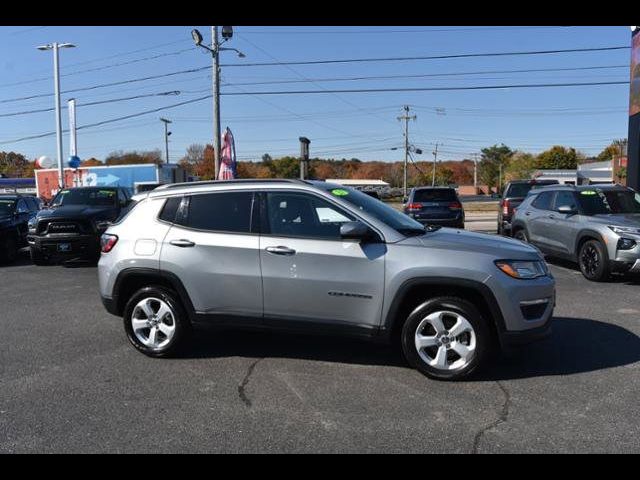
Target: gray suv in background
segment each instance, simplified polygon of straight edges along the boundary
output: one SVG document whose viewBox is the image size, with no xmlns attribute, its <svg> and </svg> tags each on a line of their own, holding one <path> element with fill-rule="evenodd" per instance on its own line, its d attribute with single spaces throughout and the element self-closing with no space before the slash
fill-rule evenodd
<svg viewBox="0 0 640 480">
<path fill-rule="evenodd" d="M 367 194 L 331 183 L 293 180 L 238 180 L 167 185 L 134 197 L 135 206 L 102 236 L 102 254 L 98 265 L 102 302 L 110 313 L 123 317 L 128 340 L 142 353 L 156 357 L 169 356 L 188 346 L 187 335 L 200 322 L 223 327 L 255 327 L 356 336 L 399 343 L 408 362 L 427 376 L 442 379 L 460 379 L 478 370 L 499 347 L 511 347 L 547 336 L 555 303 L 555 283 L 539 250 L 515 240 L 437 227 L 426 227 Z"/>
<path fill-rule="evenodd" d="M 532 243 L 546 254 L 576 262 L 587 279 L 594 281 L 605 281 L 612 272 L 627 273 L 640 272 L 640 195 L 631 189 L 616 185 L 592 185 L 588 186 L 551 186 L 533 190 L 517 210 L 513 223 L 513 233 L 515 238 Z"/>
</svg>

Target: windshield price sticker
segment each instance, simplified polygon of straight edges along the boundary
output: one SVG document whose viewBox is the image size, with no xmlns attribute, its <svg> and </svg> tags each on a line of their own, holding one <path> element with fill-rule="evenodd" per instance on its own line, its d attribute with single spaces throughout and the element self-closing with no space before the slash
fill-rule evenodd
<svg viewBox="0 0 640 480">
<path fill-rule="evenodd" d="M 346 196 L 350 193 L 347 190 L 343 189 L 334 189 L 330 192 L 334 195 L 337 196 Z"/>
</svg>

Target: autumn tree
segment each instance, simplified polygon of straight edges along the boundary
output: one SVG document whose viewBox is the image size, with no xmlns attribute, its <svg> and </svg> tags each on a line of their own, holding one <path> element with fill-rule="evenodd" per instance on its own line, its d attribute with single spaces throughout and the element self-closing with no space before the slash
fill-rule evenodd
<svg viewBox="0 0 640 480">
<path fill-rule="evenodd" d="M 81 167 L 87 167 L 104 166 L 103 162 L 93 157 L 90 158 L 85 160 L 81 162 Z"/>
<path fill-rule="evenodd" d="M 11 151 L 12 152 L 4 152 L 3 150 L 0 154 L 0 173 L 1 173 L 8 177 L 19 177 L 24 176 L 24 171 L 29 168 L 29 160 L 22 154 Z"/>
</svg>

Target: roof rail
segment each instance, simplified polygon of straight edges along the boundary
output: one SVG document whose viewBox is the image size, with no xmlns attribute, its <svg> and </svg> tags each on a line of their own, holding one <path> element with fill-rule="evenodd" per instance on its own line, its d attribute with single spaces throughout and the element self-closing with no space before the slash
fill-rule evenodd
<svg viewBox="0 0 640 480">
<path fill-rule="evenodd" d="M 271 179 L 245 179 L 223 180 L 213 180 L 190 182 L 186 182 L 167 184 L 157 187 L 152 191 L 156 191 L 184 187 L 206 185 L 224 185 L 250 183 L 280 183 L 284 182 L 289 183 L 297 183 L 295 184 L 306 183 L 302 180 L 296 179 Z"/>
</svg>

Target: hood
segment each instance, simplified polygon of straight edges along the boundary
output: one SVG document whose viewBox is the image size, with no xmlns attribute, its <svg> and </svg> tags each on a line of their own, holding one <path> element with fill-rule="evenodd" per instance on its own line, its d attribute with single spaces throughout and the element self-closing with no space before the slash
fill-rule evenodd
<svg viewBox="0 0 640 480">
<path fill-rule="evenodd" d="M 472 252 L 494 256 L 497 259 L 520 260 L 536 260 L 541 258 L 540 252 L 534 247 L 518 240 L 486 234 L 470 232 L 451 228 L 441 228 L 441 229 L 416 237 L 411 237 L 399 243 L 402 244 L 468 252 Z"/>
<path fill-rule="evenodd" d="M 599 223 L 605 225 L 611 225 L 631 227 L 636 227 L 640 228 L 640 214 L 636 213 L 637 214 L 601 214 L 588 217 L 589 221 Z"/>
<path fill-rule="evenodd" d="M 115 218 L 118 214 L 116 207 L 102 206 L 68 205 L 41 210 L 38 214 L 38 219 L 51 217 L 62 218 L 102 219 L 110 220 Z"/>
</svg>

